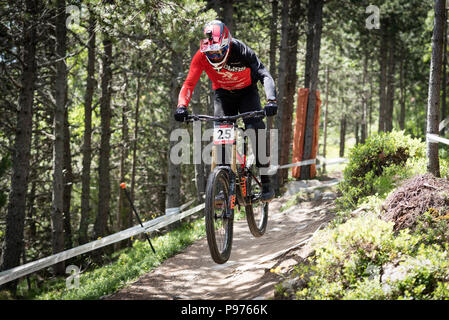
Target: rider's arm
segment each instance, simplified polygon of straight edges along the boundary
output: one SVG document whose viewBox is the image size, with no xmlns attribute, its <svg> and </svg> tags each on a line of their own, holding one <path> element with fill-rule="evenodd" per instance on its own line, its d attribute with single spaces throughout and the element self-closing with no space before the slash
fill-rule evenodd
<svg viewBox="0 0 449 320">
<path fill-rule="evenodd" d="M 243 45 L 243 55 L 247 61 L 251 69 L 251 71 L 257 78 L 259 80 L 263 83 L 266 95 L 267 100 L 272 100 L 272 101 L 276 100 L 276 93 L 274 80 L 268 71 L 263 64 L 259 59 L 253 50 L 246 45 L 242 43 Z"/>
<path fill-rule="evenodd" d="M 201 58 L 201 53 L 198 49 L 198 52 L 194 56 L 190 65 L 190 68 L 186 79 L 180 91 L 178 98 L 178 106 L 182 105 L 187 106 L 192 96 L 193 91 L 199 79 L 204 68 Z"/>
</svg>

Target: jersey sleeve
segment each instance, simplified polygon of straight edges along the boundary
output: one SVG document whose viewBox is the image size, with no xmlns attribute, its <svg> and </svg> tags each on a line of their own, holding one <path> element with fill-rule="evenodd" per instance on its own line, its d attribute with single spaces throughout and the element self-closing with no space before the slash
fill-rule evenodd
<svg viewBox="0 0 449 320">
<path fill-rule="evenodd" d="M 178 106 L 182 105 L 187 106 L 192 96 L 193 91 L 204 69 L 202 61 L 202 54 L 199 49 L 194 56 L 191 62 L 189 71 L 186 79 L 180 91 L 178 98 Z"/>
<path fill-rule="evenodd" d="M 245 45 L 244 55 L 251 69 L 251 72 L 255 75 L 257 79 L 261 81 L 264 86 L 265 91 L 267 100 L 276 100 L 276 92 L 274 80 L 268 71 L 252 49 Z"/>
</svg>

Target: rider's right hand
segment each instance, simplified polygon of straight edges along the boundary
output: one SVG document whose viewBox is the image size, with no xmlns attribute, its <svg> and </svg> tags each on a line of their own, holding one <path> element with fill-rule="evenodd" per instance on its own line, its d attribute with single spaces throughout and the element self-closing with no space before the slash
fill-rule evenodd
<svg viewBox="0 0 449 320">
<path fill-rule="evenodd" d="M 176 121 L 178 121 L 182 122 L 186 120 L 189 114 L 186 107 L 187 106 L 181 105 L 179 107 L 178 105 L 176 112 L 174 113 L 174 117 Z"/>
</svg>

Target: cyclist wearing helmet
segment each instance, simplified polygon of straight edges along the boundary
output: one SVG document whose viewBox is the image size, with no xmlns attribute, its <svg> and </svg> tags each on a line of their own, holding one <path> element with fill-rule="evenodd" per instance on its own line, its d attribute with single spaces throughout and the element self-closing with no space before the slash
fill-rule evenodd
<svg viewBox="0 0 449 320">
<path fill-rule="evenodd" d="M 271 76 L 252 49 L 239 40 L 232 38 L 228 29 L 224 23 L 218 20 L 214 20 L 205 25 L 204 32 L 206 39 L 201 40 L 201 47 L 193 57 L 188 75 L 179 94 L 177 109 L 174 116 L 177 121 L 184 121 L 188 115 L 187 106 L 191 98 L 193 90 L 204 70 L 212 82 L 214 93 L 214 116 L 229 116 L 251 111 L 261 110 L 261 106 L 257 86 L 257 81 L 261 81 L 264 86 L 267 102 L 268 102 L 264 109 L 267 116 L 274 116 L 277 112 L 275 85 Z M 268 175 L 261 175 L 262 189 L 262 199 L 267 201 L 273 198 L 274 194 Z M 244 122 L 247 129 L 255 129 L 257 138 L 257 130 L 265 130 L 265 123 L 260 119 L 246 118 Z M 256 151 L 256 166 L 260 168 L 269 166 L 269 164 L 260 164 L 258 157 L 258 152 Z M 256 150 L 258 143 L 256 138 Z"/>
</svg>

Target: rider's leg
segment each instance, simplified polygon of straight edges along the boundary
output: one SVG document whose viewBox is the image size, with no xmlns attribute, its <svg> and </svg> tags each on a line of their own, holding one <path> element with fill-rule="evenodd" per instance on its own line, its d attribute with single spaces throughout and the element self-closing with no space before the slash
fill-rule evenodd
<svg viewBox="0 0 449 320">
<path fill-rule="evenodd" d="M 251 111 L 261 110 L 260 98 L 258 93 L 257 86 L 251 86 L 243 89 L 230 91 L 222 89 L 215 90 L 214 101 L 214 116 L 228 116 Z M 274 196 L 274 192 L 271 185 L 270 176 L 266 174 L 262 174 L 267 170 L 269 166 L 269 158 L 261 156 L 265 152 L 265 156 L 267 148 L 263 148 L 265 145 L 266 139 L 259 139 L 258 136 L 267 136 L 262 133 L 266 132 L 264 123 L 261 118 L 252 119 L 248 118 L 243 120 L 245 124 L 246 129 L 253 129 L 253 134 L 249 133 L 253 152 L 255 153 L 256 161 L 256 166 L 261 169 L 262 173 L 260 177 L 262 184 L 262 200 L 271 200 Z"/>
<path fill-rule="evenodd" d="M 248 119 L 244 119 L 246 130 L 253 131 L 248 133 L 251 141 L 252 149 L 255 154 L 256 160 L 256 165 L 261 173 L 260 177 L 262 184 L 262 199 L 267 201 L 272 199 L 274 196 L 274 191 L 271 185 L 270 177 L 267 172 L 270 165 L 269 158 L 269 151 L 267 147 L 267 133 L 265 125 L 262 119 L 258 118 Z M 260 98 L 256 87 L 254 86 L 249 89 L 240 101 L 239 108 L 239 112 L 242 113 L 250 111 L 254 111 L 261 110 Z"/>
<path fill-rule="evenodd" d="M 274 196 L 274 191 L 271 184 L 270 176 L 266 173 L 270 166 L 269 159 L 267 154 L 266 133 L 265 125 L 262 120 L 257 121 L 259 122 L 254 122 L 246 124 L 246 134 L 250 137 L 252 149 L 255 155 L 256 163 L 256 167 L 258 167 L 260 172 L 260 177 L 262 185 L 262 199 L 266 201 L 271 200 Z"/>
</svg>

